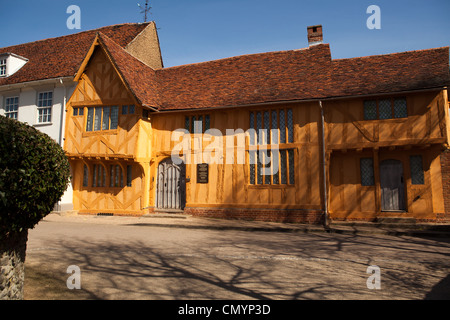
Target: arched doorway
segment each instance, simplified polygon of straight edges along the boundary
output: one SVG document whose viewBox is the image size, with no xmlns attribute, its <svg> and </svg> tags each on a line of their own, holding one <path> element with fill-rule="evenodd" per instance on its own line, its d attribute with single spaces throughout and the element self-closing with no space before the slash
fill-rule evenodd
<svg viewBox="0 0 450 320">
<path fill-rule="evenodd" d="M 180 210 L 184 209 L 185 203 L 185 166 L 183 162 L 177 165 L 173 162 L 171 158 L 166 158 L 159 163 L 158 168 L 158 174 L 156 198 L 156 208 L 163 210 Z"/>
<path fill-rule="evenodd" d="M 401 161 L 392 159 L 381 161 L 379 168 L 380 174 L 381 202 L 381 207 L 382 211 L 403 211 L 406 209 L 405 204 L 405 190 L 404 185 L 403 166 Z"/>
</svg>

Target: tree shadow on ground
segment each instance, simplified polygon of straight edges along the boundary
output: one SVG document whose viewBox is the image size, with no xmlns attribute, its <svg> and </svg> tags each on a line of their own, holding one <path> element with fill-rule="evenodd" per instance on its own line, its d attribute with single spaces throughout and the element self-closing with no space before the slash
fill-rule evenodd
<svg viewBox="0 0 450 320">
<path fill-rule="evenodd" d="M 399 239 L 397 244 L 391 238 L 383 244 L 379 237 L 330 237 L 324 234 L 318 234 L 313 237 L 295 237 L 279 233 L 274 241 L 269 238 L 265 241 L 253 239 L 246 233 L 234 233 L 233 240 L 225 233 L 210 233 L 216 237 L 203 246 L 198 244 L 177 247 L 153 246 L 139 240 L 121 241 L 89 241 L 73 238 L 58 242 L 54 250 L 44 250 L 30 254 L 26 263 L 25 299 L 148 299 L 157 300 L 212 299 L 255 299 L 259 300 L 324 299 L 420 299 L 428 292 L 427 298 L 433 299 L 444 298 L 448 277 L 432 288 L 432 284 L 441 281 L 442 267 L 438 261 L 447 257 L 447 251 L 434 252 L 432 246 L 427 247 L 421 242 L 405 244 Z M 380 264 L 382 271 L 383 291 L 369 291 L 366 286 L 366 267 L 374 263 Z M 392 251 L 403 245 L 402 249 L 412 259 L 421 253 L 433 254 L 434 258 L 417 269 L 415 264 L 404 265 L 394 260 L 399 251 Z M 81 290 L 68 290 L 65 284 L 69 274 L 65 273 L 69 265 L 78 265 L 81 270 Z M 372 261 L 373 255 L 378 256 L 384 252 L 384 261 Z M 373 253 L 374 248 L 380 252 Z"/>
<path fill-rule="evenodd" d="M 211 256 L 205 253 L 199 252 L 194 254 L 174 253 L 163 254 L 145 246 L 139 242 L 117 245 L 95 245 L 79 244 L 75 245 L 71 242 L 61 244 L 61 249 L 41 253 L 39 260 L 45 263 L 38 270 L 36 262 L 31 261 L 27 267 L 26 280 L 30 291 L 34 285 L 41 285 L 41 290 L 35 290 L 27 297 L 31 299 L 52 299 L 63 292 L 65 298 L 70 297 L 77 299 L 207 299 L 217 299 L 223 297 L 239 297 L 243 299 L 257 299 L 262 300 L 271 298 L 264 291 L 254 290 L 248 284 L 257 282 L 264 283 L 264 278 L 267 268 L 261 265 L 257 268 L 242 266 L 226 259 Z M 63 273 L 69 265 L 78 265 L 81 270 L 81 291 L 64 289 L 69 274 Z M 53 261 L 49 265 L 44 261 Z"/>
<path fill-rule="evenodd" d="M 106 224 L 53 224 L 49 222 L 41 225 L 42 230 L 31 239 L 26 261 L 25 290 L 33 294 L 25 299 L 138 299 L 281 299 L 423 299 L 449 272 L 450 247 L 448 243 L 418 238 L 372 235 L 350 235 L 322 233 L 252 232 L 232 230 L 222 230 L 170 228 L 131 224 L 110 225 Z M 382 290 L 371 291 L 366 287 L 367 267 L 375 264 L 381 268 Z M 66 271 L 70 265 L 78 265 L 81 270 L 81 290 L 67 290 L 66 281 L 69 276 Z"/>
</svg>

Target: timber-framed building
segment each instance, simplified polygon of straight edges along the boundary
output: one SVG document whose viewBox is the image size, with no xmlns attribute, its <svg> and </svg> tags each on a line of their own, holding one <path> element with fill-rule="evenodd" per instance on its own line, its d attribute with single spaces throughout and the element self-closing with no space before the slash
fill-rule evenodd
<svg viewBox="0 0 450 320">
<path fill-rule="evenodd" d="M 374 221 L 381 217 L 407 217 L 422 221 L 450 221 L 450 203 L 448 198 L 450 158 L 447 154 L 449 139 L 449 107 L 447 87 L 450 83 L 449 47 L 348 59 L 332 59 L 329 45 L 323 42 L 322 25 L 307 28 L 310 46 L 306 49 L 253 54 L 181 66 L 154 68 L 134 57 L 100 31 L 75 76 L 77 85 L 68 103 L 65 130 L 65 148 L 73 170 L 74 209 L 82 213 L 96 214 L 141 215 L 160 211 L 183 212 L 195 215 L 271 221 L 319 223 L 326 219 Z M 181 140 L 191 146 L 190 151 L 173 155 Z M 214 150 L 215 161 L 208 162 L 203 155 L 205 150 Z M 258 153 L 263 148 L 274 162 L 265 160 Z M 176 130 L 185 132 L 180 140 L 174 139 Z M 218 142 L 222 135 L 232 145 Z"/>
</svg>

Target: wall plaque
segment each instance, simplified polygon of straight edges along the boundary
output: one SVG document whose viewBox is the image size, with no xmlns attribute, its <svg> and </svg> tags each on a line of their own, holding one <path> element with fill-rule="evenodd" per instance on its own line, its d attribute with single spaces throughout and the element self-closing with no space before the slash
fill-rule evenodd
<svg viewBox="0 0 450 320">
<path fill-rule="evenodd" d="M 203 163 L 201 164 L 197 164 L 197 183 L 206 184 L 208 183 L 209 169 L 209 167 L 207 163 Z"/>
</svg>

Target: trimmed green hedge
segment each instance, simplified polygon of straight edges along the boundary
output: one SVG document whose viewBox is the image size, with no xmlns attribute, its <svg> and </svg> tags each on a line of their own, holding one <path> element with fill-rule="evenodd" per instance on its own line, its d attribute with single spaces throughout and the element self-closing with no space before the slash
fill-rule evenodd
<svg viewBox="0 0 450 320">
<path fill-rule="evenodd" d="M 11 232 L 20 232 L 25 229 L 33 228 L 39 221 L 53 210 L 54 206 L 60 199 L 69 184 L 70 170 L 68 160 L 62 148 L 49 136 L 28 125 L 15 120 L 0 116 L 0 237 L 4 236 Z"/>
</svg>

